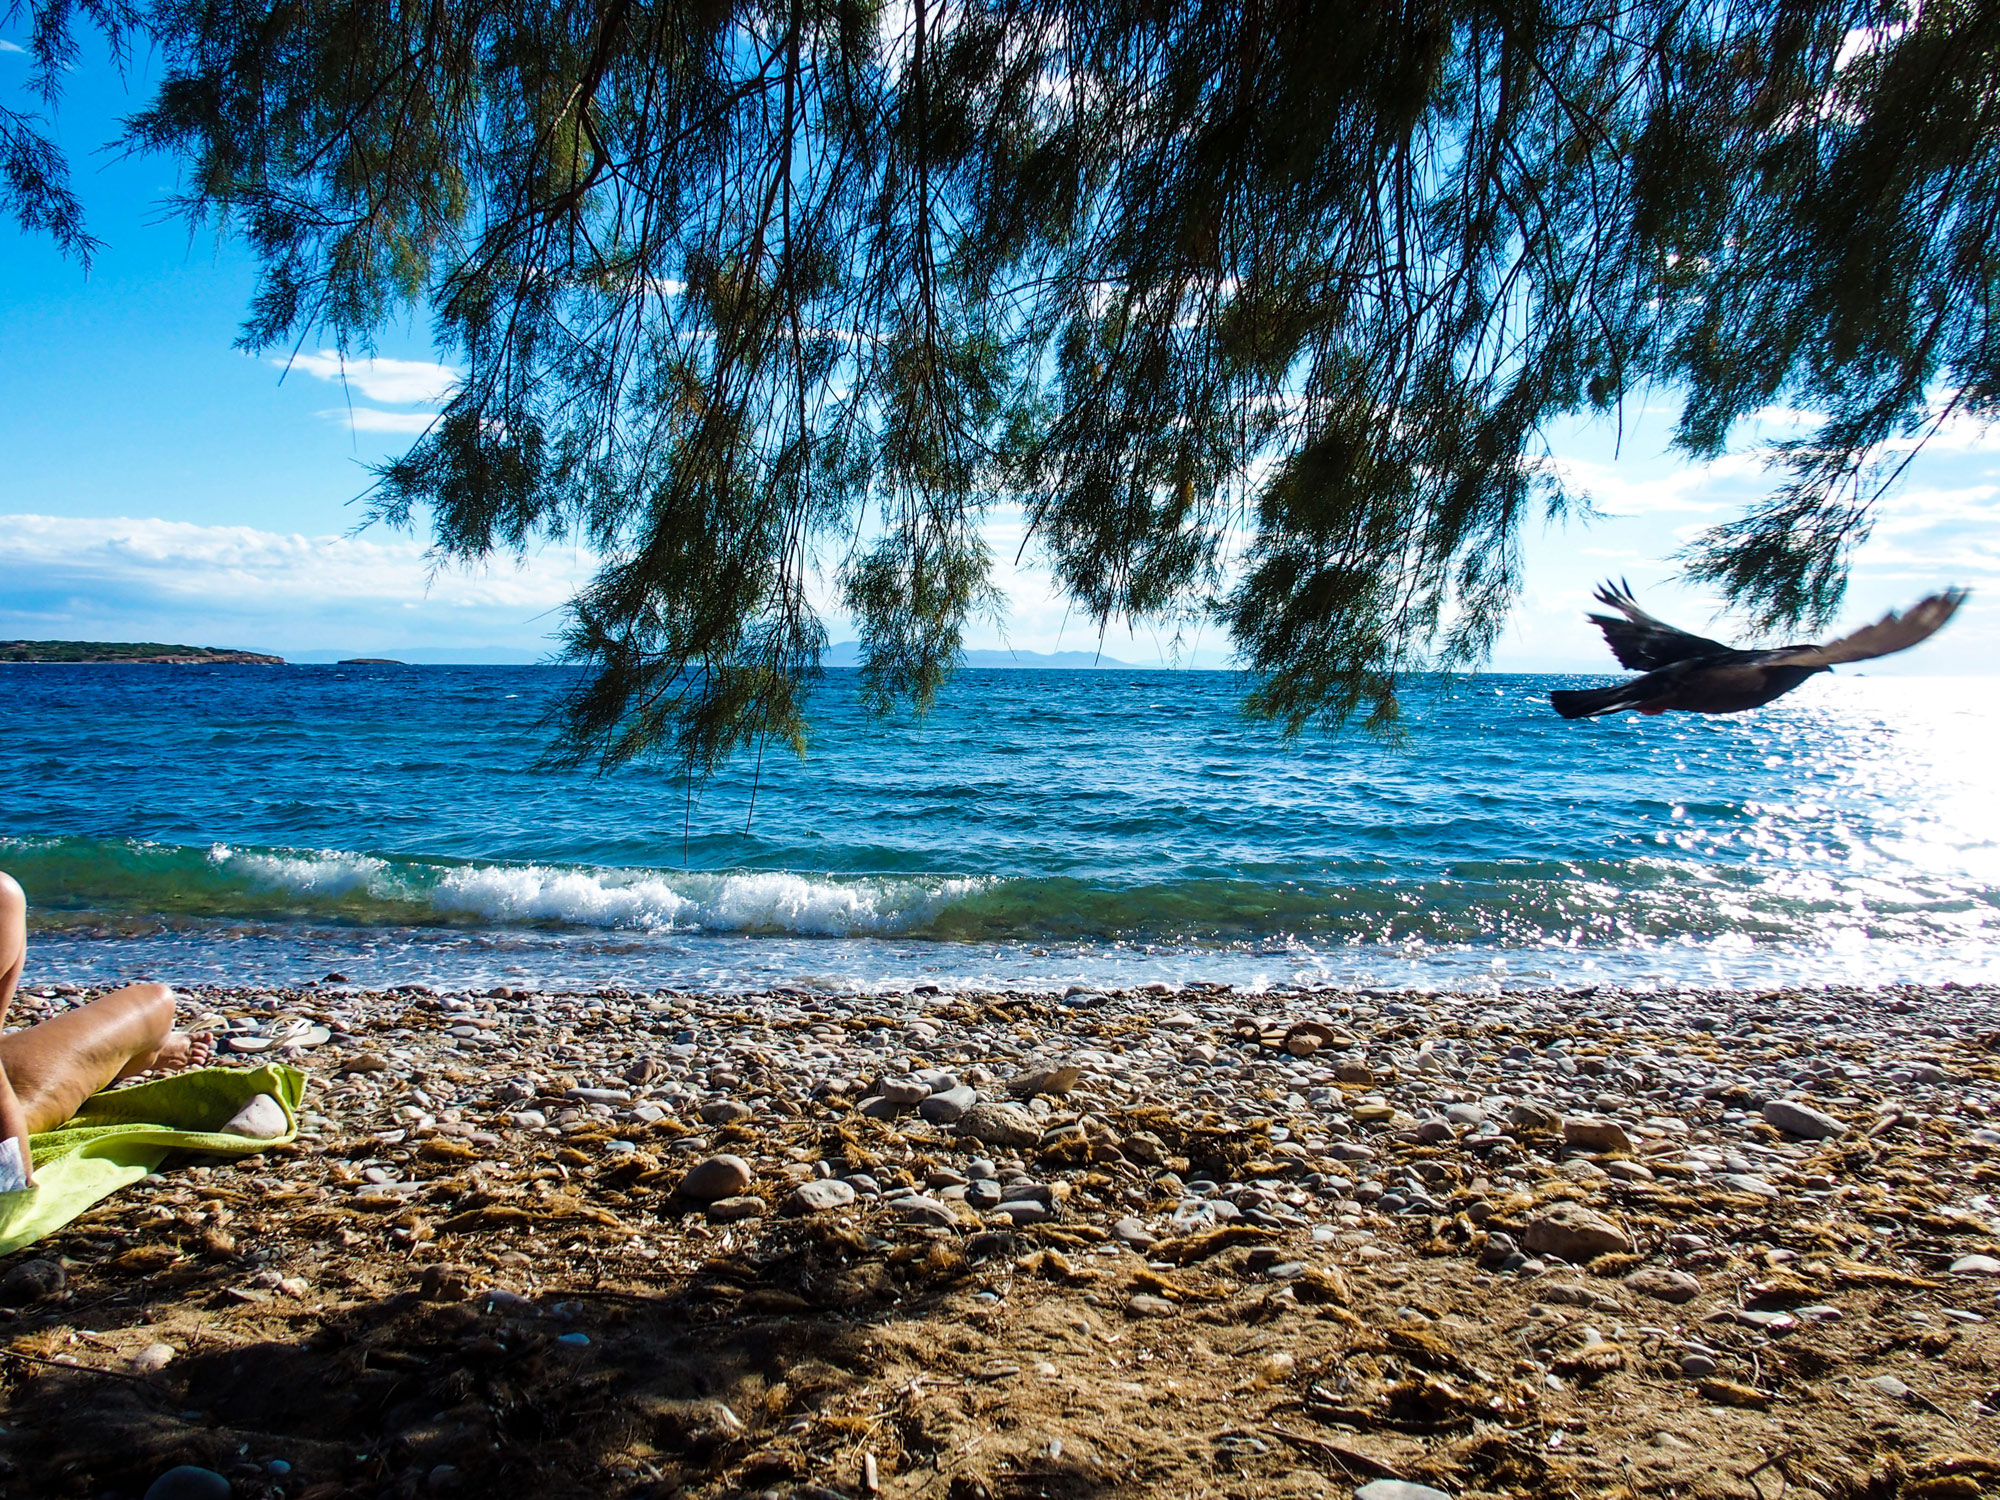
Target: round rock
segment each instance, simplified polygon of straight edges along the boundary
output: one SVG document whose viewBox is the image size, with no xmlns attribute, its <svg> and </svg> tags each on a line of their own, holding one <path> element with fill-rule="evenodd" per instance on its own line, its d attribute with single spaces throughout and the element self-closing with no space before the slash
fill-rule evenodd
<svg viewBox="0 0 2000 1500">
<path fill-rule="evenodd" d="M 1685 1272 L 1662 1268 L 1650 1267 L 1635 1272 L 1625 1278 L 1625 1284 L 1636 1292 L 1668 1303 L 1684 1304 L 1700 1294 L 1701 1284 L 1695 1277 Z"/>
<path fill-rule="evenodd" d="M 743 1158 L 730 1154 L 720 1154 L 705 1159 L 692 1168 L 682 1179 L 676 1190 L 680 1196 L 702 1203 L 712 1203 L 719 1200 L 744 1195 L 753 1183 L 751 1167 Z"/>
<path fill-rule="evenodd" d="M 229 1500 L 233 1489 L 229 1480 L 215 1471 L 191 1465 L 182 1465 L 168 1470 L 157 1477 L 145 1492 L 144 1500 Z"/>
<path fill-rule="evenodd" d="M 970 1086 L 956 1085 L 947 1089 L 934 1093 L 920 1103 L 918 1109 L 920 1117 L 933 1124 L 946 1125 L 957 1123 L 978 1101 L 978 1094 Z"/>
<path fill-rule="evenodd" d="M 1764 1104 L 1762 1111 L 1764 1120 L 1785 1134 L 1806 1139 L 1830 1139 L 1846 1133 L 1845 1123 L 1798 1100 L 1774 1099 Z"/>
<path fill-rule="evenodd" d="M 1953 1261 L 1948 1269 L 1952 1274 L 1986 1276 L 1991 1277 L 2000 1276 L 2000 1259 L 1982 1254 L 1968 1254 Z"/>
<path fill-rule="evenodd" d="M 892 1105 L 913 1106 L 920 1104 L 930 1096 L 932 1091 L 929 1085 L 914 1077 L 884 1078 L 879 1084 L 877 1090 L 878 1096 Z"/>
<path fill-rule="evenodd" d="M 1378 1479 L 1358 1487 L 1354 1492 L 1355 1500 L 1453 1500 L 1449 1493 L 1412 1481 Z"/>
<path fill-rule="evenodd" d="M 1634 1150 L 1634 1143 L 1622 1126 L 1611 1120 L 1588 1116 L 1574 1116 L 1563 1119 L 1563 1132 L 1566 1145 L 1586 1151 L 1600 1153 L 1614 1152 L 1628 1154 Z"/>
<path fill-rule="evenodd" d="M 959 1120 L 957 1128 L 961 1136 L 1004 1148 L 1032 1147 L 1040 1141 L 1043 1131 L 1040 1121 L 1020 1106 L 998 1102 L 974 1104 Z"/>
<path fill-rule="evenodd" d="M 1625 1231 L 1603 1215 L 1574 1202 L 1558 1202 L 1530 1221 L 1523 1239 L 1529 1250 L 1562 1257 L 1566 1261 L 1581 1262 L 1602 1254 L 1626 1254 L 1632 1251 L 1632 1241 Z"/>
<path fill-rule="evenodd" d="M 847 1182 L 837 1179 L 823 1179 L 801 1184 L 786 1200 L 787 1211 L 797 1215 L 829 1211 L 850 1206 L 856 1201 L 857 1195 L 855 1188 Z"/>
<path fill-rule="evenodd" d="M 52 1259 L 38 1258 L 18 1263 L 0 1279 L 0 1304 L 12 1307 L 24 1306 L 61 1293 L 66 1286 L 67 1278 L 62 1264 Z"/>
</svg>

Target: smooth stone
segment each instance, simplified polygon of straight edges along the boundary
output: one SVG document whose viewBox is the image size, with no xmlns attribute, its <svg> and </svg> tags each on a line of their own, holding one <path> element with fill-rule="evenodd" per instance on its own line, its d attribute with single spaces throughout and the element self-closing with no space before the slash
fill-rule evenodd
<svg viewBox="0 0 2000 1500">
<path fill-rule="evenodd" d="M 1632 1251 L 1632 1241 L 1625 1231 L 1603 1215 L 1574 1202 L 1556 1203 L 1532 1220 L 1525 1231 L 1524 1243 L 1530 1251 L 1559 1256 L 1566 1261 L 1580 1262 L 1602 1254 L 1626 1254 Z"/>
<path fill-rule="evenodd" d="M 1443 1144 L 1456 1140 L 1456 1133 L 1450 1121 L 1442 1117 L 1434 1117 L 1420 1122 L 1416 1130 L 1420 1140 L 1430 1144 Z"/>
<path fill-rule="evenodd" d="M 706 1124 L 728 1124 L 751 1118 L 755 1111 L 747 1104 L 733 1099 L 712 1100 L 699 1106 L 697 1113 Z"/>
<path fill-rule="evenodd" d="M 837 1179 L 822 1179 L 801 1184 L 786 1200 L 787 1211 L 797 1215 L 828 1211 L 851 1206 L 857 1199 L 857 1191 L 850 1183 Z"/>
<path fill-rule="evenodd" d="M 1715 1180 L 1720 1184 L 1740 1193 L 1776 1200 L 1782 1196 L 1780 1189 L 1761 1177 L 1739 1172 L 1727 1172 L 1718 1175 Z"/>
<path fill-rule="evenodd" d="M 1953 1261 L 1948 1270 L 1953 1274 L 1987 1276 L 2000 1276 L 2000 1259 L 1982 1254 L 1969 1254 Z"/>
<path fill-rule="evenodd" d="M 1353 1493 L 1356 1500 L 1454 1500 L 1449 1493 L 1413 1481 L 1377 1479 L 1357 1487 Z"/>
<path fill-rule="evenodd" d="M 857 1112 L 865 1117 L 884 1121 L 895 1119 L 906 1111 L 909 1107 L 880 1096 L 872 1096 L 861 1101 L 857 1106 Z"/>
<path fill-rule="evenodd" d="M 588 1103 L 600 1103 L 618 1105 L 629 1105 L 632 1097 L 628 1089 L 587 1087 L 574 1087 L 566 1090 L 564 1097 L 571 1100 Z"/>
<path fill-rule="evenodd" d="M 1128 1310 L 1132 1315 L 1142 1317 L 1152 1317 L 1171 1316 L 1175 1311 L 1174 1304 L 1159 1296 L 1148 1293 L 1139 1293 L 1131 1297 L 1127 1303 Z"/>
<path fill-rule="evenodd" d="M 967 1185 L 965 1199 L 971 1205 L 982 1210 L 997 1207 L 1005 1195 L 1000 1183 L 989 1178 L 981 1178 L 973 1181 Z"/>
<path fill-rule="evenodd" d="M 1008 1093 L 1017 1098 L 1032 1098 L 1038 1095 L 1060 1096 L 1072 1092 L 1081 1077 L 1081 1069 L 1072 1065 L 1031 1070 L 1010 1080 L 1006 1086 Z"/>
<path fill-rule="evenodd" d="M 1605 1164 L 1604 1170 L 1612 1180 L 1629 1183 L 1652 1183 L 1655 1179 L 1655 1174 L 1649 1169 L 1637 1162 L 1625 1160 L 1614 1160 Z"/>
<path fill-rule="evenodd" d="M 720 1223 L 736 1222 L 761 1216 L 766 1212 L 768 1207 L 762 1199 L 754 1196 L 742 1195 L 715 1200 L 708 1205 L 706 1215 L 711 1222 Z"/>
<path fill-rule="evenodd" d="M 1020 1106 L 1001 1102 L 988 1102 L 973 1105 L 957 1123 L 958 1133 L 964 1137 L 1004 1148 L 1030 1147 L 1038 1144 L 1043 1133 L 1042 1123 Z"/>
<path fill-rule="evenodd" d="M 1827 1139 L 1845 1134 L 1847 1128 L 1844 1122 L 1797 1100 L 1774 1099 L 1763 1104 L 1762 1116 L 1766 1123 L 1789 1135 L 1807 1139 Z"/>
<path fill-rule="evenodd" d="M 1700 1294 L 1701 1284 L 1695 1277 L 1685 1272 L 1660 1268 L 1644 1268 L 1624 1278 L 1624 1284 L 1636 1292 L 1668 1303 L 1683 1304 Z"/>
<path fill-rule="evenodd" d="M 932 1091 L 929 1085 L 914 1077 L 883 1079 L 877 1089 L 878 1096 L 891 1104 L 903 1106 L 917 1106 L 931 1096 Z"/>
<path fill-rule="evenodd" d="M 1914 1394 L 1912 1388 L 1896 1376 L 1890 1375 L 1882 1375 L 1866 1379 L 1864 1383 L 1877 1392 L 1892 1399 L 1909 1400 Z"/>
<path fill-rule="evenodd" d="M 1455 1124 L 1468 1127 L 1475 1128 L 1485 1123 L 1486 1117 L 1484 1111 L 1477 1106 L 1458 1102 L 1447 1107 L 1444 1112 L 1445 1118 Z"/>
<path fill-rule="evenodd" d="M 285 1135 L 291 1126 L 283 1105 L 269 1094 L 257 1094 L 221 1127 L 222 1132 L 259 1140 L 271 1140 Z"/>
<path fill-rule="evenodd" d="M 1706 1378 L 1716 1375 L 1719 1369 L 1719 1364 L 1712 1356 L 1699 1353 L 1687 1353 L 1681 1358 L 1680 1367 L 1682 1374 L 1688 1378 Z"/>
<path fill-rule="evenodd" d="M 1512 1124 L 1523 1129 L 1535 1131 L 1554 1131 L 1562 1127 L 1562 1117 L 1557 1111 L 1536 1103 L 1524 1101 L 1514 1105 L 1509 1112 L 1509 1119 Z"/>
<path fill-rule="evenodd" d="M 887 1205 L 898 1217 L 939 1227 L 954 1227 L 957 1221 L 948 1205 L 933 1198 L 919 1194 L 911 1194 L 891 1201 Z"/>
<path fill-rule="evenodd" d="M 1132 1217 L 1119 1219 L 1112 1227 L 1111 1233 L 1119 1241 L 1139 1250 L 1150 1249 L 1158 1243 L 1157 1237 L 1152 1234 L 1139 1219 Z"/>
<path fill-rule="evenodd" d="M 742 1157 L 730 1154 L 722 1154 L 707 1158 L 700 1162 L 683 1177 L 676 1190 L 678 1195 L 699 1202 L 708 1203 L 745 1194 L 753 1182 L 752 1169 Z"/>
<path fill-rule="evenodd" d="M 176 1357 L 177 1352 L 171 1345 L 157 1342 L 148 1345 L 136 1352 L 126 1366 L 132 1373 L 141 1375 L 153 1373 L 163 1368 Z"/>
<path fill-rule="evenodd" d="M 942 1125 L 956 1124 L 978 1101 L 978 1094 L 971 1086 L 957 1085 L 951 1088 L 933 1093 L 918 1105 L 918 1115 L 927 1122 Z"/>
<path fill-rule="evenodd" d="M 1631 1153 L 1635 1148 L 1634 1143 L 1623 1127 L 1611 1120 L 1586 1116 L 1566 1117 L 1563 1122 L 1563 1134 L 1566 1145 L 1594 1153 Z"/>
<path fill-rule="evenodd" d="M 1052 1217 L 1052 1211 L 1048 1204 L 1030 1199 L 1009 1199 L 1000 1203 L 995 1211 L 1008 1214 L 1015 1225 L 1027 1225 L 1045 1222 Z"/>
<path fill-rule="evenodd" d="M 61 1293 L 67 1285 L 66 1271 L 58 1260 L 44 1258 L 36 1258 L 16 1264 L 0 1280 L 0 1306 L 21 1307 Z"/>
<path fill-rule="evenodd" d="M 191 1465 L 181 1465 L 166 1471 L 157 1477 L 144 1493 L 144 1500 L 230 1500 L 233 1491 L 229 1480 L 215 1471 Z"/>
</svg>

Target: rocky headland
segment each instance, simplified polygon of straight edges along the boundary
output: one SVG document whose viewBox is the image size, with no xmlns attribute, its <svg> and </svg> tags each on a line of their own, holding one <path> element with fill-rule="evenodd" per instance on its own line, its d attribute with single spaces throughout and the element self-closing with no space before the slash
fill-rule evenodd
<svg viewBox="0 0 2000 1500">
<path fill-rule="evenodd" d="M 235 665 L 286 665 L 281 656 L 245 651 L 150 642 L 126 643 L 15 640 L 0 642 L 0 663 L 53 664 Z"/>
<path fill-rule="evenodd" d="M 1484 997 L 1348 991 L 890 995 L 358 991 L 332 978 L 304 990 L 186 993 L 229 1057 L 290 1060 L 313 1074 L 303 1138 L 236 1165 L 173 1165 L 7 1263 L 4 1278 L 5 1494 L 139 1496 L 176 1465 L 236 1496 L 572 1495 L 967 1500 L 1102 1496 L 1623 1497 L 1975 1497 L 2000 1492 L 2000 999 L 1993 987 L 1753 993 L 1528 992 Z M 22 1021 L 82 998 L 44 989 L 21 995 Z"/>
</svg>

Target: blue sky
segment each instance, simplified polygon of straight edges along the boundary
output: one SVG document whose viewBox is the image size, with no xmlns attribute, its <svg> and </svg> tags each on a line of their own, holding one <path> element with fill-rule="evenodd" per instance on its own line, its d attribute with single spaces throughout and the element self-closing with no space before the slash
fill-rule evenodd
<svg viewBox="0 0 2000 1500">
<path fill-rule="evenodd" d="M 446 381 L 420 325 L 384 330 L 376 363 L 346 369 L 310 341 L 292 367 L 230 348 L 253 284 L 249 257 L 227 241 L 164 218 L 175 170 L 166 159 L 116 160 L 97 150 L 140 99 L 88 48 L 58 122 L 102 249 L 87 277 L 45 240 L 0 226 L 0 638 L 151 639 L 267 650 L 291 656 L 374 654 L 472 660 L 540 657 L 590 559 L 566 548 L 470 574 L 430 568 L 421 536 L 358 526 L 369 465 L 401 450 Z M 1527 587 L 1492 664 L 1496 670 L 1608 670 L 1608 658 L 1580 616 L 1598 579 L 1623 574 L 1666 619 L 1727 635 L 1711 600 L 1674 582 L 1671 554 L 1693 531 L 1738 512 L 1765 484 L 1747 432 L 1737 454 L 1697 469 L 1664 454 L 1670 408 L 1628 406 L 1621 451 L 1604 423 L 1550 434 L 1558 458 L 1595 498 L 1601 519 L 1523 532 Z M 1960 426 L 1921 454 L 1860 555 L 1842 621 L 1858 623 L 1949 582 L 1973 587 L 1975 597 L 1947 632 L 1920 650 L 1865 670 L 1921 674 L 2000 673 L 2000 433 Z M 1096 646 L 1089 624 L 1073 619 L 1031 563 L 1002 573 L 1010 604 L 1004 627 L 981 621 L 967 644 L 1045 651 Z M 1172 649 L 1164 633 L 1117 629 L 1101 643 L 1106 654 L 1137 664 L 1160 662 Z M 17 104 L 28 61 L 0 32 L 0 92 Z M 1187 641 L 1196 665 L 1220 664 L 1226 646 L 1213 627 Z M 1002 515 L 990 529 L 996 555 L 1013 558 L 1019 523 Z M 835 640 L 852 633 L 830 618 Z"/>
</svg>

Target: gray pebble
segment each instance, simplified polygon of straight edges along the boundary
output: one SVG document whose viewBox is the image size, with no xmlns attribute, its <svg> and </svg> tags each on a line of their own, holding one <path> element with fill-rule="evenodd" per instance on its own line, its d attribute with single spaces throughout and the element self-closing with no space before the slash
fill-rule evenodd
<svg viewBox="0 0 2000 1500">
<path fill-rule="evenodd" d="M 856 1201 L 856 1189 L 848 1182 L 836 1179 L 810 1181 L 802 1184 L 787 1198 L 786 1205 L 788 1212 L 802 1214 L 828 1211 L 850 1206 Z"/>
<path fill-rule="evenodd" d="M 1765 1121 L 1786 1134 L 1807 1139 L 1827 1139 L 1843 1135 L 1847 1128 L 1842 1121 L 1797 1100 L 1773 1099 L 1764 1104 L 1762 1114 Z"/>
</svg>

